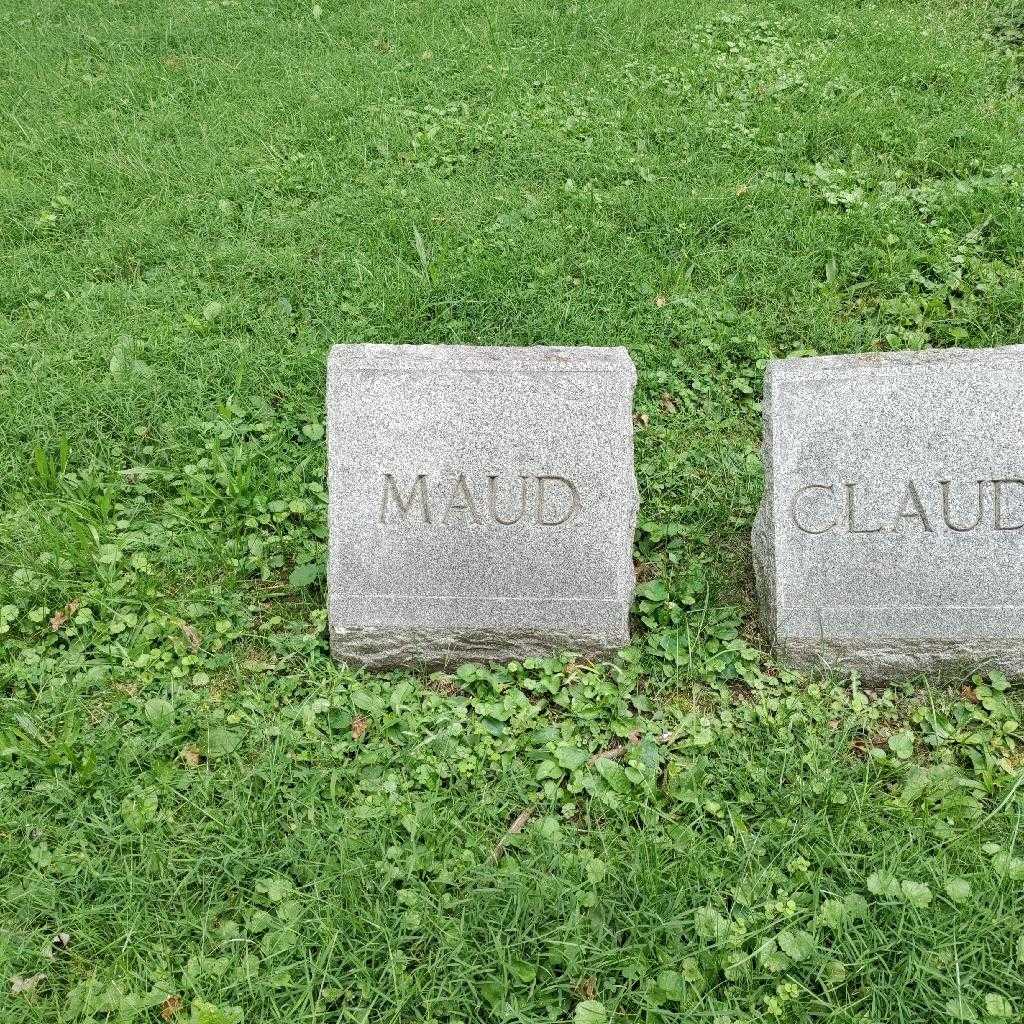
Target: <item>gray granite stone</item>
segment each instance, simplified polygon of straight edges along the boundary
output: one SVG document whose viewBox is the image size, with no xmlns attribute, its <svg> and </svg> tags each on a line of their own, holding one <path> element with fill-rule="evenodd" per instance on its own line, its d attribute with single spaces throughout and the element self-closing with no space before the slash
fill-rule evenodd
<svg viewBox="0 0 1024 1024">
<path fill-rule="evenodd" d="M 764 458 L 767 489 L 753 529 L 754 562 L 763 627 L 783 659 L 798 666 L 856 670 L 869 679 L 890 679 L 926 672 L 995 668 L 1018 677 L 1024 670 L 1024 345 L 990 350 L 955 350 L 792 359 L 771 362 L 764 386 Z"/>
<path fill-rule="evenodd" d="M 601 655 L 629 643 L 628 616 L 634 585 L 632 546 L 637 506 L 633 456 L 632 399 L 636 374 L 624 348 L 526 348 L 354 344 L 331 349 L 327 387 L 330 546 L 328 576 L 331 649 L 339 661 L 370 666 L 424 664 L 443 667 L 469 660 L 509 660 L 567 650 L 586 656 Z"/>
</svg>

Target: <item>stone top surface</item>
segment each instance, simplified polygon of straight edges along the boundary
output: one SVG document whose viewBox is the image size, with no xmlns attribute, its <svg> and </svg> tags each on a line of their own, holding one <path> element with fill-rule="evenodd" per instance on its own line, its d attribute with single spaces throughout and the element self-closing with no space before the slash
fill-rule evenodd
<svg viewBox="0 0 1024 1024">
<path fill-rule="evenodd" d="M 823 651 L 864 671 L 926 670 L 946 662 L 1000 658 L 1007 666 L 1024 640 L 1024 345 L 991 350 L 951 350 L 792 359 L 770 363 L 764 395 L 766 492 L 754 537 L 767 627 L 782 648 Z"/>
<path fill-rule="evenodd" d="M 624 373 L 635 378 L 635 369 L 625 348 L 563 347 L 524 347 L 384 344 L 363 343 L 332 346 L 329 358 L 330 368 L 340 370 L 378 370 L 396 372 L 443 371 L 508 373 L 513 372 Z"/>
<path fill-rule="evenodd" d="M 448 663 L 477 658 L 519 657 L 551 650 L 601 651 L 628 643 L 627 615 L 633 589 L 632 542 L 637 500 L 632 444 L 632 397 L 636 373 L 625 349 L 464 347 L 354 344 L 331 349 L 327 393 L 330 508 L 329 604 L 333 648 L 337 657 L 366 664 Z"/>
<path fill-rule="evenodd" d="M 937 367 L 964 368 L 974 365 L 991 367 L 1024 363 L 1024 344 L 990 349 L 944 349 L 815 356 L 769 360 L 768 379 L 784 377 L 809 377 L 859 374 L 865 371 L 875 371 L 886 373 L 901 369 L 920 371 Z"/>
</svg>

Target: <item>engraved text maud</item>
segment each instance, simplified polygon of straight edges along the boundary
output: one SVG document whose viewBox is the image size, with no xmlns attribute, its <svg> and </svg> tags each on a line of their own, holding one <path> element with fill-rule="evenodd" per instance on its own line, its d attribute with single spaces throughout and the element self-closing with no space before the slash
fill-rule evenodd
<svg viewBox="0 0 1024 1024">
<path fill-rule="evenodd" d="M 1024 478 L 1007 478 L 955 481 L 947 479 L 928 481 L 908 480 L 898 485 L 881 486 L 870 481 L 810 482 L 794 490 L 790 499 L 788 513 L 791 521 L 801 533 L 811 536 L 831 534 L 854 535 L 912 532 L 922 535 L 947 533 L 966 534 L 979 530 L 990 530 L 1005 533 L 1024 531 Z"/>
<path fill-rule="evenodd" d="M 416 475 L 383 473 L 377 519 L 380 524 L 468 525 L 510 527 L 518 524 L 555 527 L 569 523 L 581 509 L 578 489 L 569 478 L 558 475 L 522 475 L 508 478 L 495 474 L 474 477 L 463 473 L 441 479 L 433 479 L 425 473 Z"/>
</svg>

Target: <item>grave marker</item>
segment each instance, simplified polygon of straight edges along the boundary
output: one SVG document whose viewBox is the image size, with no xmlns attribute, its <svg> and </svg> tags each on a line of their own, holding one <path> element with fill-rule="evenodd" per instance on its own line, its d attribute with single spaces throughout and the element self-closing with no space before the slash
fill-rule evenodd
<svg viewBox="0 0 1024 1024">
<path fill-rule="evenodd" d="M 329 607 L 332 653 L 341 661 L 372 666 L 419 664 L 446 666 L 469 660 L 509 660 L 567 650 L 595 656 L 628 644 L 628 614 L 634 586 L 632 547 L 637 501 L 633 464 L 632 409 L 635 370 L 624 348 L 522 348 L 358 344 L 334 346 L 329 358 L 327 394 L 330 504 Z"/>
<path fill-rule="evenodd" d="M 764 451 L 766 490 L 753 532 L 754 560 L 763 625 L 782 657 L 795 665 L 855 669 L 867 678 L 892 678 L 950 667 L 961 671 L 984 665 L 1015 675 L 1024 674 L 1024 345 L 990 350 L 953 350 L 789 359 L 770 363 L 764 390 Z"/>
</svg>

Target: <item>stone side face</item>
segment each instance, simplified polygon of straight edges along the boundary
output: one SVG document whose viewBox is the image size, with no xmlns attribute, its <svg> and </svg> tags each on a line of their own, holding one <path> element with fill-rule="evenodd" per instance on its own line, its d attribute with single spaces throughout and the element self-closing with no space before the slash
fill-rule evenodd
<svg viewBox="0 0 1024 1024">
<path fill-rule="evenodd" d="M 806 358 L 772 362 L 765 383 L 764 423 L 765 495 L 751 534 L 763 630 L 783 660 L 797 667 L 857 672 L 868 679 L 891 679 L 926 673 L 997 669 L 1015 677 L 1024 676 L 1024 345 L 1005 348 Z"/>
<path fill-rule="evenodd" d="M 604 655 L 629 643 L 628 617 L 635 581 L 631 556 L 638 500 L 633 458 L 632 403 L 636 372 L 622 348 L 516 348 L 355 344 L 333 347 L 328 364 L 329 606 L 332 654 L 342 662 L 375 667 L 406 665 L 452 666 L 468 660 L 510 660 L 568 650 L 586 656 Z"/>
<path fill-rule="evenodd" d="M 767 367 L 762 404 L 763 424 L 762 457 L 765 479 L 765 489 L 752 529 L 752 557 L 760 623 L 763 634 L 770 644 L 775 642 L 776 601 L 775 593 L 776 571 L 774 537 L 774 478 L 772 458 L 773 439 L 772 384 L 774 363 Z"/>
</svg>

